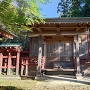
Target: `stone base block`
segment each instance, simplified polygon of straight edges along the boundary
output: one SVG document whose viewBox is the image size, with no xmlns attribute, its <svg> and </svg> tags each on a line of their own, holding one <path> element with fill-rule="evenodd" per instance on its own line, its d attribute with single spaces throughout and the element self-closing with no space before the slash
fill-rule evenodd
<svg viewBox="0 0 90 90">
<path fill-rule="evenodd" d="M 80 74 L 76 74 L 76 79 L 80 80 L 83 79 L 81 72 Z"/>
</svg>

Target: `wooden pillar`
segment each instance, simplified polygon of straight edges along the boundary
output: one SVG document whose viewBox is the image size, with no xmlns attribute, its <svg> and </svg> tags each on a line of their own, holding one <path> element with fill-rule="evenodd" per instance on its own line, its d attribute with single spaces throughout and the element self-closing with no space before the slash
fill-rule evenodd
<svg viewBox="0 0 90 90">
<path fill-rule="evenodd" d="M 61 68 L 60 63 L 60 40 L 58 43 L 58 57 L 59 61 L 58 59 L 59 63 L 59 68 Z"/>
<path fill-rule="evenodd" d="M 0 75 L 2 72 L 2 53 L 0 51 Z"/>
<path fill-rule="evenodd" d="M 17 51 L 17 55 L 16 62 L 16 75 L 19 75 L 19 65 L 20 55 L 20 51 Z"/>
<path fill-rule="evenodd" d="M 75 48 L 75 43 L 73 41 L 73 55 L 75 58 L 75 52 L 76 46 Z"/>
<path fill-rule="evenodd" d="M 37 75 L 40 76 L 41 76 L 41 66 L 42 54 L 42 35 L 39 35 L 38 42 L 38 68 L 37 66 L 38 71 Z"/>
<path fill-rule="evenodd" d="M 8 56 L 8 66 L 7 71 L 7 75 L 10 75 L 11 65 L 11 53 L 9 51 Z"/>
<path fill-rule="evenodd" d="M 44 43 L 44 65 L 43 70 L 45 68 L 46 58 L 46 40 Z"/>
<path fill-rule="evenodd" d="M 76 60 L 75 51 L 76 49 L 74 41 L 73 44 L 73 53 L 74 65 L 75 70 L 76 68 Z"/>
<path fill-rule="evenodd" d="M 76 44 L 76 66 L 77 70 L 76 74 L 76 78 L 79 79 L 82 77 L 80 66 L 80 65 L 79 52 L 79 36 L 77 34 L 75 38 Z"/>
<path fill-rule="evenodd" d="M 23 57 L 21 60 L 21 77 L 23 74 L 24 67 L 23 62 Z"/>
</svg>

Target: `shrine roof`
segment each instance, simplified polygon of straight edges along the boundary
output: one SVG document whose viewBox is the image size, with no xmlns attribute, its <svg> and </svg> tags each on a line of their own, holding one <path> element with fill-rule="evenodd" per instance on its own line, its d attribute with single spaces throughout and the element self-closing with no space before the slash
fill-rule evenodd
<svg viewBox="0 0 90 90">
<path fill-rule="evenodd" d="M 44 23 L 90 23 L 90 17 L 60 17 L 62 18 L 58 17 L 60 18 L 46 18 L 45 20 L 46 22 Z"/>
<path fill-rule="evenodd" d="M 17 36 L 8 32 L 1 29 L 0 30 L 0 38 L 7 37 L 5 38 L 13 39 L 14 37 L 18 37 Z"/>
<path fill-rule="evenodd" d="M 0 46 L 1 47 L 14 47 L 21 46 L 21 44 L 19 43 L 2 43 Z"/>
<path fill-rule="evenodd" d="M 52 37 L 53 39 L 53 36 L 57 36 L 55 37 L 60 36 L 66 36 L 64 37 L 69 36 L 73 36 L 74 37 L 76 35 L 86 35 L 90 34 L 89 29 L 90 31 L 90 17 L 66 17 L 68 18 L 65 17 L 61 18 L 47 18 L 45 19 L 45 23 L 40 22 L 42 23 L 35 23 L 32 25 L 30 25 L 31 31 L 29 31 L 28 36 L 31 37 L 36 37 L 40 35 L 44 36 L 43 37 L 43 38 L 47 38 Z"/>
</svg>

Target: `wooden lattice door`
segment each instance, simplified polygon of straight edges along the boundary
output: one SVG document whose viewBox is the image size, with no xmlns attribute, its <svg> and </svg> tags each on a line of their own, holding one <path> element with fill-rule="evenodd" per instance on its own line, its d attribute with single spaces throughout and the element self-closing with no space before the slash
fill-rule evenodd
<svg viewBox="0 0 90 90">
<path fill-rule="evenodd" d="M 53 62 L 58 61 L 59 60 L 58 53 L 59 53 L 58 48 L 58 42 L 54 42 L 56 43 L 47 43 L 46 46 L 47 47 L 46 52 L 46 68 L 50 68 L 53 67 Z"/>
<path fill-rule="evenodd" d="M 74 68 L 73 54 L 73 43 L 71 42 L 61 42 L 60 45 L 60 64 L 61 68 Z"/>
<path fill-rule="evenodd" d="M 51 68 L 52 66 L 52 68 L 56 67 L 60 67 L 65 68 L 69 67 L 69 68 L 73 66 L 73 43 L 71 42 L 54 42 L 52 43 L 47 43 L 46 57 L 46 68 Z"/>
</svg>

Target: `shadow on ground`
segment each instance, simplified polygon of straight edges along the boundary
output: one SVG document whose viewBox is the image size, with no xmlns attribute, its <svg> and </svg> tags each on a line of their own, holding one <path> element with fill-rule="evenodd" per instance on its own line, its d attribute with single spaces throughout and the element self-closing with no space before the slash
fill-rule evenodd
<svg viewBox="0 0 90 90">
<path fill-rule="evenodd" d="M 24 90 L 13 86 L 0 86 L 0 90 Z"/>
<path fill-rule="evenodd" d="M 63 77 L 59 76 L 50 76 L 47 75 L 43 76 L 44 81 L 54 80 L 59 81 L 65 81 L 78 83 L 83 84 L 90 85 L 90 78 L 88 79 L 89 78 L 84 78 L 80 80 L 79 80 L 72 78 L 64 76 Z"/>
</svg>

